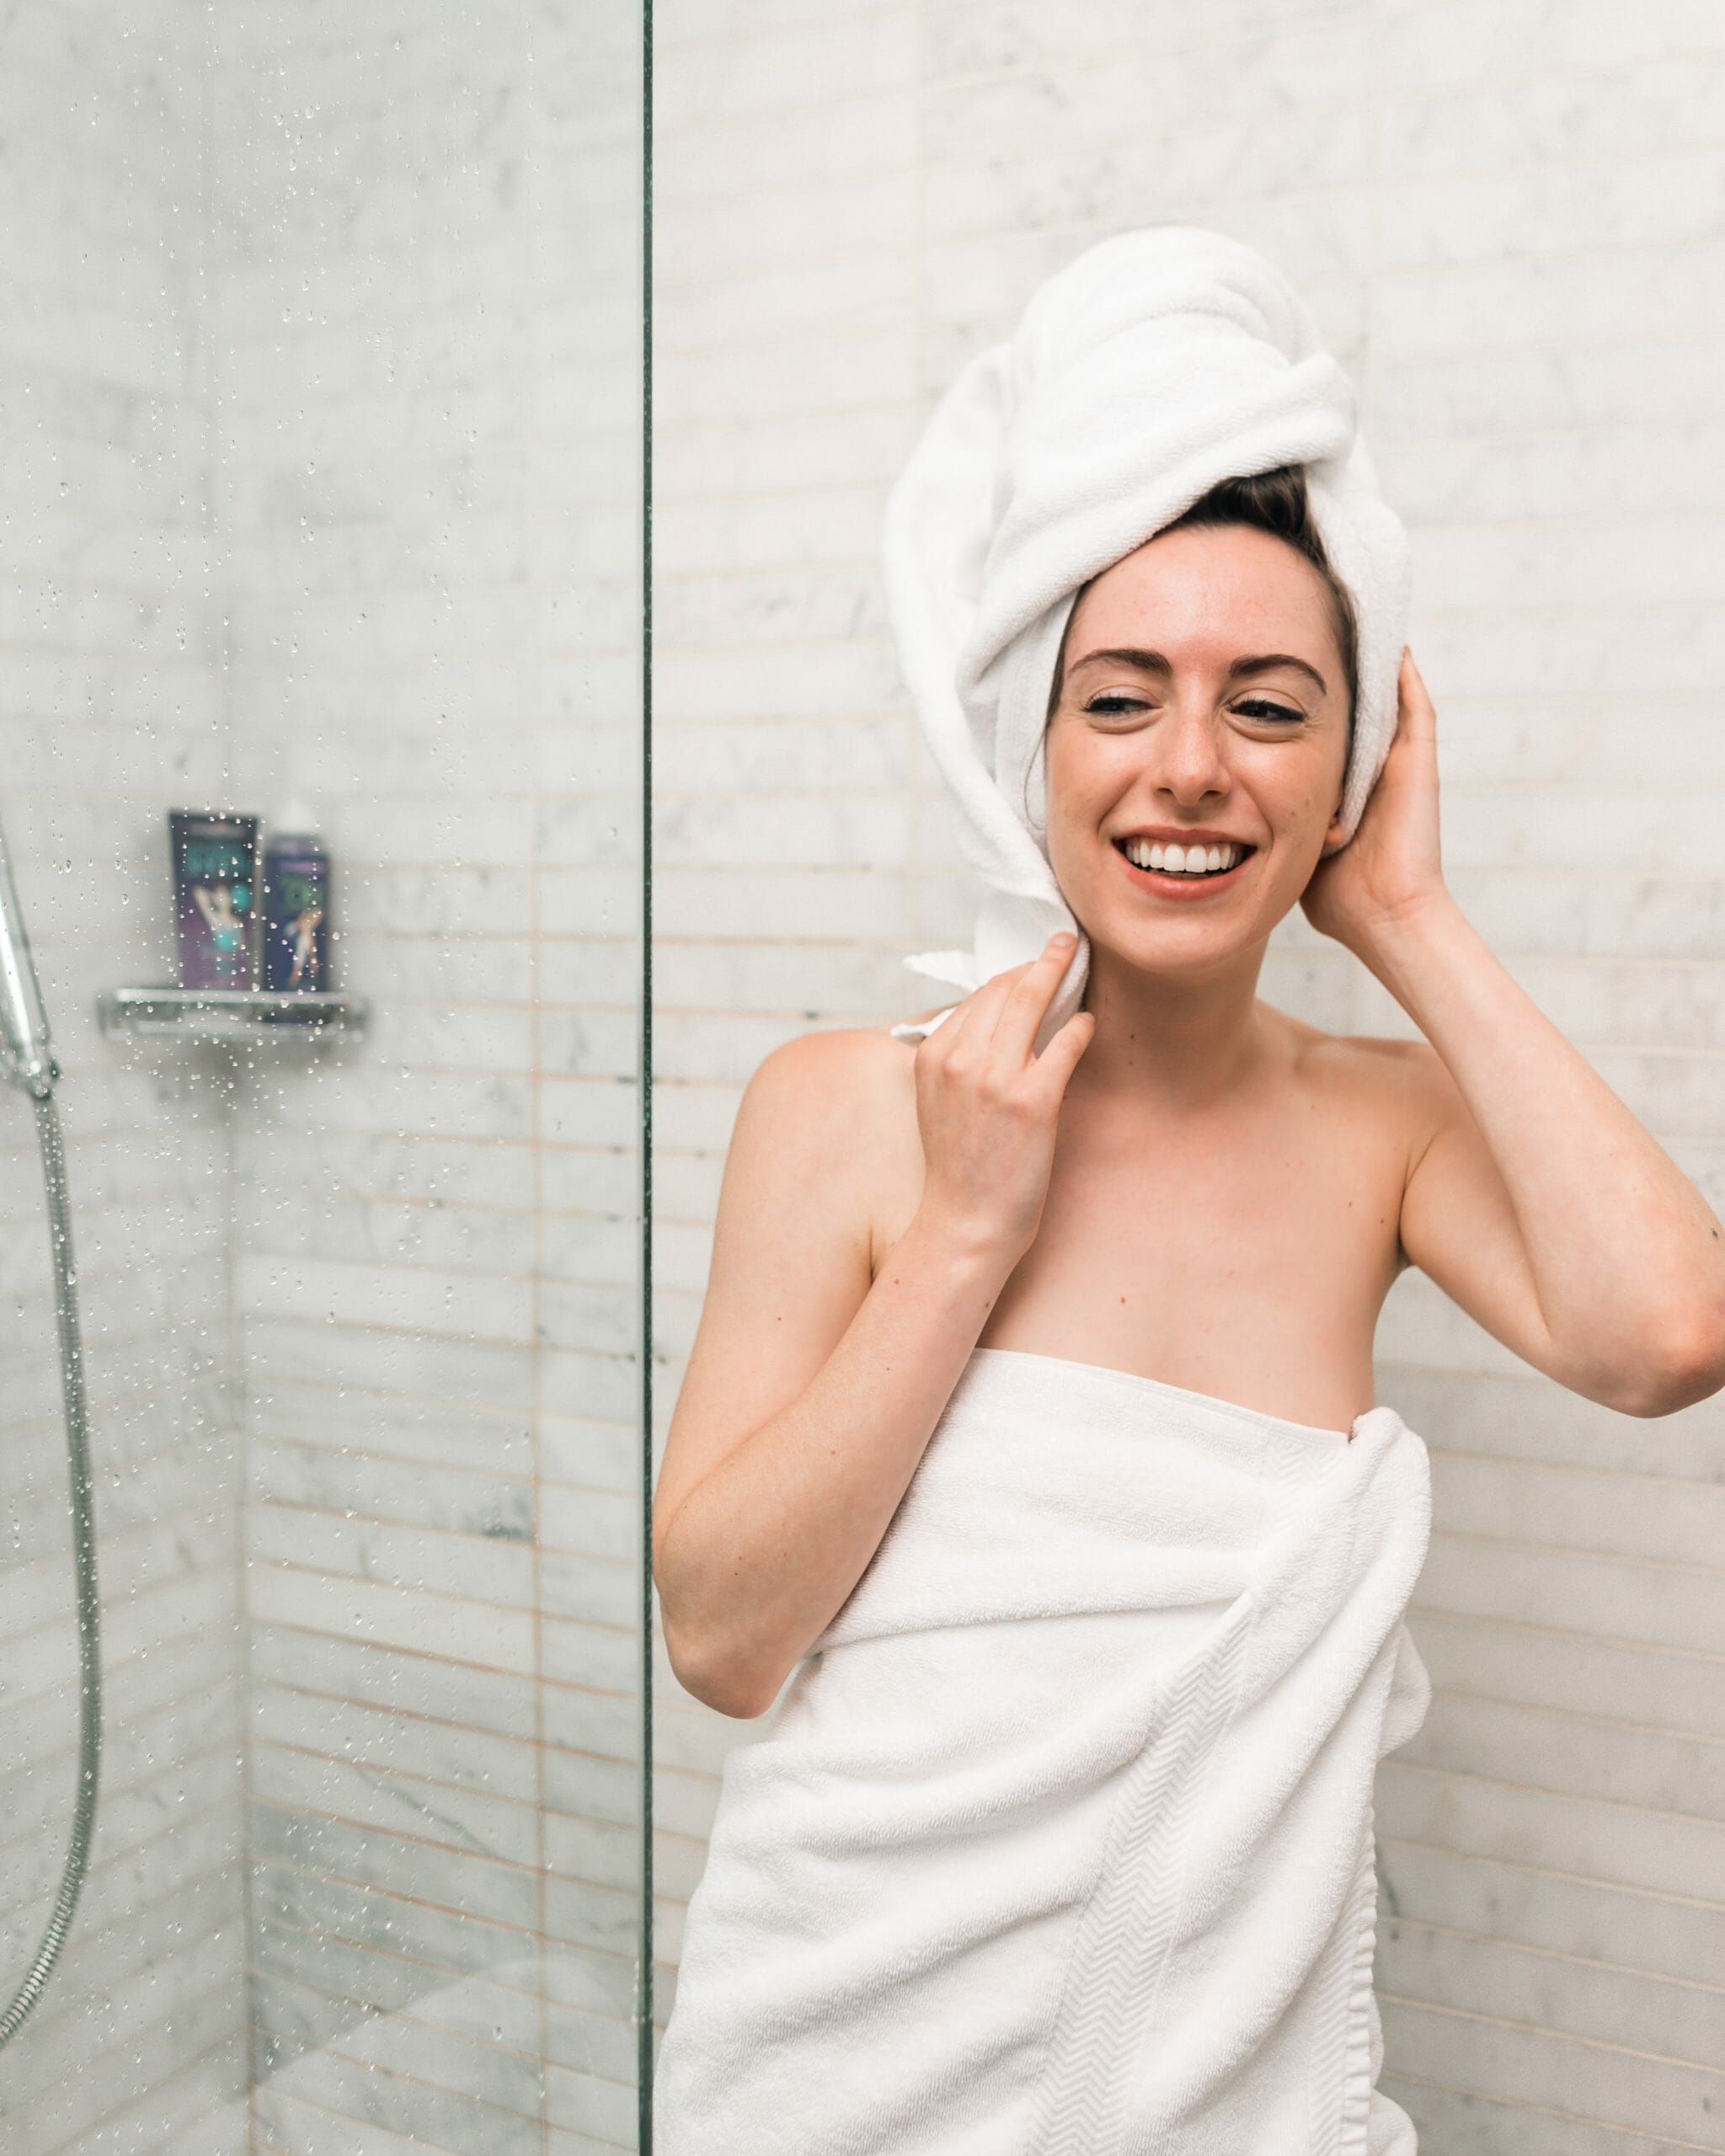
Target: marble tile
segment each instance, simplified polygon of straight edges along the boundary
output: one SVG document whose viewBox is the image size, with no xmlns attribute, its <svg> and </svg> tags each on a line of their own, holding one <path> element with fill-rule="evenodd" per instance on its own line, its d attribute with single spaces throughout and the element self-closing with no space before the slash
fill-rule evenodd
<svg viewBox="0 0 1725 2156">
<path fill-rule="evenodd" d="M 399 1708 L 380 1708 L 349 1698 L 319 1697 L 279 1685 L 260 1688 L 248 1725 L 254 1759 L 258 1745 L 286 1746 L 309 1757 L 331 1758 L 520 1805 L 534 1805 L 537 1800 L 538 1762 L 533 1745 Z"/>
<path fill-rule="evenodd" d="M 352 1637 L 386 1648 L 459 1661 L 507 1675 L 526 1676 L 534 1666 L 533 1622 L 531 1609 L 466 1600 L 401 1584 L 379 1584 L 342 1571 L 325 1575 L 306 1566 L 254 1562 L 247 1576 L 247 1614 L 257 1621 Z"/>
<path fill-rule="evenodd" d="M 1690 1893 L 1697 1879 L 1713 1876 L 1725 1847 L 1725 1830 L 1716 1823 L 1536 1789 L 1504 1787 L 1471 1777 L 1454 1765 L 1422 1768 L 1390 1759 L 1379 1769 L 1377 1804 L 1381 1832 L 1388 1838 L 1418 1842 L 1483 1860 L 1531 1865 L 1615 1886 L 1679 1897 Z"/>
<path fill-rule="evenodd" d="M 360 1517 L 379 1523 L 427 1528 L 500 1542 L 521 1543 L 533 1540 L 534 1492 L 531 1481 L 386 1456 L 381 1459 L 325 1444 L 300 1444 L 259 1438 L 248 1448 L 253 1500 L 260 1504 Z"/>
<path fill-rule="evenodd" d="M 517 2118 L 536 2121 L 541 2110 L 538 2015 L 529 1993 L 505 1993 L 497 1985 L 481 1985 L 478 1999 L 445 2012 L 436 2001 L 467 1989 L 464 1980 L 414 2001 L 412 2010 L 363 2013 L 300 1987 L 273 1982 L 260 2003 L 259 2025 L 280 2036 L 280 2055 L 260 2069 L 259 2080 L 278 2090 L 318 2101 L 319 2086 L 346 2092 L 367 2084 L 352 2074 L 353 2067 L 371 2069 L 371 2085 L 382 2098 L 376 2114 L 390 2124 L 403 2123 L 411 2115 L 390 2089 L 395 2079 L 413 2083 L 430 2119 L 441 2128 L 440 2098 L 460 2113 L 486 2105 L 513 2116 L 499 2127 L 505 2137 Z M 510 2012 L 516 2042 L 505 2044 L 478 2025 L 480 2015 Z M 496 2004 L 507 1997 L 518 2004 L 510 2010 Z M 332 2095 L 333 2108 L 346 2109 L 340 2095 Z"/>
<path fill-rule="evenodd" d="M 332 1757 L 254 1742 L 249 1753 L 248 1785 L 254 1801 L 300 1810 L 313 1818 L 327 1817 L 415 1845 L 419 1844 L 519 1866 L 532 1866 L 539 1859 L 540 1830 L 535 1805 L 403 1773 L 395 1768 L 344 1756 Z M 428 1876 L 438 1874 L 439 1866 L 428 1863 Z"/>
<path fill-rule="evenodd" d="M 535 1689 L 533 1677 L 423 1657 L 414 1652 L 368 1643 L 339 1633 L 318 1634 L 259 1621 L 249 1629 L 249 1679 L 259 1706 L 278 1694 L 302 1691 L 311 1696 L 316 1713 L 339 1713 L 345 1702 L 408 1720 L 421 1717 L 432 1725 L 422 1741 L 435 1747 L 440 1725 L 472 1732 L 482 1747 L 488 1736 L 530 1741 L 535 1733 Z M 403 1729 L 394 1741 L 410 1748 L 417 1740 Z M 462 1758 L 459 1745 L 438 1757 Z M 281 1711 L 290 1716 L 298 1711 L 290 1703 Z"/>
<path fill-rule="evenodd" d="M 525 223 L 552 195 L 630 181 L 629 140 L 576 144 L 629 40 L 590 40 L 530 195 L 512 196 L 526 15 L 469 55 L 389 2 L 330 31 L 243 12 L 211 21 L 147 0 L 119 43 L 33 0 L 7 22 L 0 88 L 23 194 L 1 244 L 19 302 L 0 371 L 8 500 L 0 675 L 21 878 L 111 860 L 75 918 L 32 908 L 62 1053 L 96 1429 L 111 1726 L 95 1869 L 29 2059 L 47 2072 L 24 2132 L 31 2154 L 227 2156 L 248 2146 L 238 1913 L 248 1872 L 259 1942 L 309 1942 L 365 1999 L 403 1971 L 421 2013 L 387 2058 L 326 2052 L 303 2093 L 260 2091 L 259 2147 L 505 2148 L 539 2145 L 537 1993 L 517 1984 L 429 2005 L 428 1965 L 516 1954 L 537 1904 L 532 1306 L 536 1060 L 626 1070 L 633 992 L 569 981 L 537 1040 L 532 877 L 538 860 L 576 867 L 604 832 L 547 797 L 594 781 L 552 771 L 546 737 L 575 719 L 566 684 L 606 678 L 553 632 L 544 685 L 522 678 L 521 635 L 558 608 L 534 580 L 586 579 L 569 616 L 633 687 L 632 592 L 587 547 L 635 543 L 601 494 L 547 488 L 529 520 L 524 413 L 590 446 L 579 463 L 628 504 L 634 467 L 595 430 L 595 370 L 635 371 L 633 334 L 606 359 L 568 271 L 544 334 L 562 391 L 522 396 Z M 232 1074 L 219 1057 L 99 1041 L 88 1007 L 98 986 L 167 972 L 163 797 L 276 800 L 314 793 L 334 856 L 344 979 L 378 1001 L 367 1051 Z M 56 1391 L 39 1219 L 0 1192 L 0 1289 L 35 1348 L 0 1368 L 18 1435 L 1 1471 L 22 1548 L 4 1604 L 14 1736 L 0 1935 L 40 1913 L 70 1769 L 73 1672 Z M 585 1342 L 625 1243 L 615 1235 L 563 1239 L 570 1340 Z M 279 1833 L 240 1834 L 242 1730 Z M 56 2046 L 99 2009 L 99 2072 L 67 2076 Z M 259 1978 L 280 2036 L 310 1988 L 302 1972 Z M 605 1102 L 567 1129 L 586 1142 L 626 1142 L 631 1111 Z M 92 122 L 76 161 L 42 120 L 69 97 Z M 293 77 L 290 129 L 257 125 L 281 64 Z M 611 817 L 625 823 L 634 767 L 617 761 L 611 736 Z M 405 186 L 390 131 L 407 125 L 420 161 Z M 606 273 L 628 302 L 630 270 L 612 246 Z M 598 1001 L 590 1049 L 576 1054 L 582 1006 Z M 505 2047 L 483 2024 L 504 2009 L 515 2025 Z"/>
<path fill-rule="evenodd" d="M 307 1908 L 319 1910 L 317 1924 L 340 1937 L 388 1950 L 394 1937 L 410 1937 L 421 1927 L 433 1940 L 448 1940 L 451 1919 L 469 1926 L 473 1936 L 455 1961 L 446 1944 L 433 1957 L 444 1967 L 484 1969 L 521 1950 L 510 1938 L 535 1922 L 536 1888 L 531 1874 L 494 1860 L 390 1838 L 334 1820 L 281 1812 L 263 1803 L 248 1806 L 249 1847 L 256 1864 L 291 1866 L 304 1876 L 284 1886 L 278 1876 L 279 1908 L 287 1919 Z"/>
<path fill-rule="evenodd" d="M 1603 1967 L 1493 1939 L 1465 1938 L 1451 1929 L 1403 1921 L 1392 1927 L 1380 1945 L 1375 1979 L 1383 1989 L 1402 1999 L 1553 2031 L 1579 2039 L 1622 2047 L 1708 2069 L 1717 2063 L 1718 1988 L 1698 1981 L 1662 1982 L 1642 1972 Z"/>
</svg>

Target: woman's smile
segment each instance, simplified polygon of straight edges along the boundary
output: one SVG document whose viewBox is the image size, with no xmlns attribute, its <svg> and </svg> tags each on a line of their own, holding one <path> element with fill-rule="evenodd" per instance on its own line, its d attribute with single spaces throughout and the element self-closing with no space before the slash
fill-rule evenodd
<svg viewBox="0 0 1725 2156">
<path fill-rule="evenodd" d="M 1159 996 L 1168 979 L 1262 951 L 1275 924 L 1297 904 L 1327 844 L 1336 840 L 1349 744 L 1352 671 L 1319 568 L 1285 540 L 1262 529 L 1198 526 L 1163 531 L 1093 578 L 1075 600 L 1050 685 L 1044 735 L 1048 859 L 1069 906 L 1092 938 L 1094 964 L 1120 963 L 1137 995 Z"/>
<path fill-rule="evenodd" d="M 1195 903 L 1236 889 L 1258 849 L 1247 842 L 1204 831 L 1178 831 L 1170 828 L 1152 832 L 1137 832 L 1113 839 L 1110 843 L 1129 879 L 1140 889 L 1181 903 Z"/>
</svg>

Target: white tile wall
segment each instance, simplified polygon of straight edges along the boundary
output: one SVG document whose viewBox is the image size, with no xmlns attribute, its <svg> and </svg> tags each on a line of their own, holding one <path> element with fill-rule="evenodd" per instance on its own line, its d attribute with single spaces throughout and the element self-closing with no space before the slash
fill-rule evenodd
<svg viewBox="0 0 1725 2156">
<path fill-rule="evenodd" d="M 1471 0 L 1071 0 L 1060 8 L 985 0 L 766 7 L 676 0 L 657 10 L 656 764 L 660 1339 L 681 1354 L 698 1312 L 719 1167 L 740 1086 L 771 1044 L 812 1027 L 884 1020 L 927 1001 L 899 955 L 968 938 L 972 893 L 893 670 L 876 563 L 881 499 L 927 405 L 968 354 L 1007 330 L 1033 282 L 1094 237 L 1141 221 L 1203 221 L 1263 246 L 1297 279 L 1361 388 L 1369 440 L 1416 543 L 1415 648 L 1439 705 L 1452 883 L 1493 944 L 1715 1199 L 1725 1198 L 1725 855 L 1718 622 L 1725 616 L 1725 390 L 1718 368 L 1725 16 L 1707 0 L 1652 0 L 1642 8 Z M 1610 1415 L 1535 1377 L 1414 1279 L 1397 1291 L 1381 1334 L 1381 1390 L 1433 1445 L 1439 1522 L 1414 1625 L 1438 1689 L 1428 1726 L 1381 1780 L 1385 2084 L 1414 2115 L 1429 2156 L 1629 2156 L 1725 2147 L 1725 1733 L 1720 1717 L 1725 1413 L 1716 1402 L 1653 1424 Z M 671 2004 L 681 1908 L 699 1873 L 729 1724 L 678 1694 L 661 1656 L 657 1790 L 661 2020 Z M 1405 1023 L 1345 956 L 1292 923 L 1271 959 L 1266 992 L 1323 1024 L 1379 1031 Z"/>
<path fill-rule="evenodd" d="M 231 1107 L 219 1070 L 119 1051 L 97 1033 L 93 1001 L 100 987 L 165 977 L 169 890 L 165 808 L 226 791 L 219 618 L 207 601 L 211 450 L 197 231 L 179 209 L 200 189 L 198 11 L 179 0 L 141 0 L 123 24 L 87 0 L 23 0 L 0 18 L 0 803 L 58 1048 L 89 1388 L 104 1639 L 105 1753 L 90 1876 L 48 1989 L 0 2064 L 0 2143 L 20 2156 L 138 2156 L 187 2147 L 197 2121 L 238 2095 L 245 2071 L 239 1750 L 238 1452 L 226 1378 Z M 79 1700 L 67 1486 L 40 1172 L 27 1104 L 9 1090 L 0 1098 L 0 1486 L 10 1525 L 0 1596 L 0 1998 L 10 1999 L 42 1936 L 66 1853 L 77 1765 Z M 231 2116 L 203 2156 L 239 2156 L 245 2129 Z"/>
<path fill-rule="evenodd" d="M 375 1026 L 355 1053 L 258 1076 L 238 1129 L 236 1296 L 246 1439 L 249 1894 L 257 2149 L 291 2156 L 426 2147 L 473 2156 L 633 2147 L 638 1821 L 637 1028 L 639 877 L 639 17 L 616 0 L 510 0 L 478 15 L 368 0 L 338 11 L 247 5 L 214 28 L 212 308 L 234 736 L 246 797 L 267 813 L 300 795 L 318 812 L 335 864 L 340 981 L 374 1000 Z"/>
<path fill-rule="evenodd" d="M 156 0 L 119 21 L 82 0 L 22 0 L 0 23 L 0 240 L 11 302 L 0 332 L 0 720 L 8 759 L 0 798 L 61 1045 L 95 1422 L 109 1733 L 93 1876 L 51 1992 L 0 2074 L 0 2139 L 24 2156 L 420 2148 L 588 2151 L 633 2145 L 637 1801 L 636 985 L 638 977 L 638 14 L 609 0 L 516 0 L 478 17 Z M 344 982 L 375 999 L 376 1025 L 358 1052 L 232 1072 L 222 1056 L 104 1043 L 93 1024 L 98 987 L 171 976 L 163 809 L 190 800 L 274 809 L 294 792 L 320 808 L 335 861 Z M 0 1100 L 0 1396 L 12 1545 L 1 1605 L 0 1985 L 34 1951 L 64 1849 L 77 1731 L 71 1572 L 39 1178 L 24 1104 Z"/>
</svg>

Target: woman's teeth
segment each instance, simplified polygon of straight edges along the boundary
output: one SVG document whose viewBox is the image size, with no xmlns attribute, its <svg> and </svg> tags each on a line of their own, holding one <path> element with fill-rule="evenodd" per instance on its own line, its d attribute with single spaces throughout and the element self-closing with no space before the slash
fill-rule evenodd
<svg viewBox="0 0 1725 2156">
<path fill-rule="evenodd" d="M 1231 869 L 1242 858 L 1245 848 L 1232 843 L 1187 846 L 1134 838 L 1124 841 L 1123 850 L 1135 866 L 1169 873 L 1194 875 L 1214 874 Z"/>
</svg>

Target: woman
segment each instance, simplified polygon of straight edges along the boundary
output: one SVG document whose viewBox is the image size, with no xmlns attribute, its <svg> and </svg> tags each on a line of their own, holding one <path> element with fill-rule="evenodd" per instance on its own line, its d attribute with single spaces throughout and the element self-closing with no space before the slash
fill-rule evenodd
<svg viewBox="0 0 1725 2156">
<path fill-rule="evenodd" d="M 1372 1332 L 1390 1283 L 1413 1262 L 1511 1349 L 1571 1390 L 1637 1416 L 1669 1414 L 1725 1385 L 1725 1244 L 1694 1187 L 1496 962 L 1449 897 L 1439 862 L 1434 712 L 1409 653 L 1400 655 L 1394 738 L 1354 835 L 1343 813 L 1358 720 L 1355 597 L 1329 562 L 1298 465 L 1222 483 L 1081 586 L 1061 632 L 1043 733 L 1048 865 L 1089 947 L 1083 1006 L 1038 1041 L 1071 962 L 1071 936 L 987 977 L 932 1027 L 819 1033 L 775 1050 L 749 1084 L 727 1163 L 708 1295 L 657 1486 L 654 1550 L 667 1646 L 680 1680 L 723 1713 L 774 1719 L 731 1759 L 659 2076 L 665 2156 L 689 2149 L 1264 2156 L 1413 2149 L 1412 2125 L 1375 2087 L 1381 2052 L 1370 1988 L 1370 1770 L 1423 1716 L 1426 1680 L 1399 1620 L 1426 1544 L 1423 1448 L 1372 1396 Z M 1256 999 L 1268 937 L 1297 902 L 1397 997 L 1422 1042 L 1331 1037 Z"/>
</svg>

